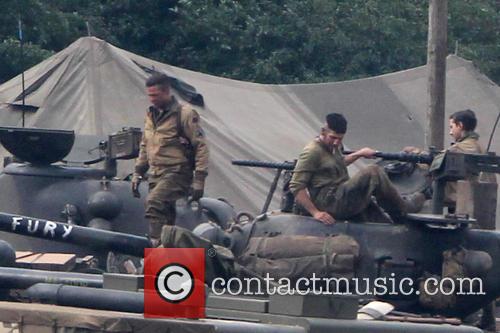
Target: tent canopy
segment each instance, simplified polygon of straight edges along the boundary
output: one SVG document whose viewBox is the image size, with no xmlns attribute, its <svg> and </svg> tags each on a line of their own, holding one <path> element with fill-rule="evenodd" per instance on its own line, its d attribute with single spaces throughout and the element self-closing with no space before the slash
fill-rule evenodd
<svg viewBox="0 0 500 333">
<path fill-rule="evenodd" d="M 273 175 L 271 170 L 251 169 L 232 166 L 231 159 L 252 159 L 278 161 L 295 159 L 304 145 L 316 135 L 327 113 L 339 112 L 345 115 L 349 123 L 344 143 L 348 149 L 357 149 L 366 146 L 379 150 L 394 152 L 408 145 L 423 147 L 427 105 L 427 74 L 425 66 L 371 78 L 343 82 L 295 85 L 265 85 L 222 78 L 183 69 L 151 60 L 115 47 L 104 41 L 93 37 L 84 37 L 26 72 L 26 127 L 32 127 L 75 130 L 87 147 L 81 151 L 86 153 L 90 142 L 95 146 L 99 139 L 126 126 L 142 127 L 145 111 L 148 104 L 143 83 L 151 70 L 162 71 L 194 88 L 203 96 L 204 106 L 195 106 L 201 115 L 205 132 L 210 143 L 211 155 L 207 194 L 214 197 L 226 197 L 239 209 L 257 212 L 262 205 Z M 447 63 L 446 116 L 458 110 L 469 108 L 477 112 L 478 119 L 478 132 L 482 135 L 481 142 L 486 146 L 496 117 L 500 111 L 500 88 L 474 68 L 471 62 L 455 56 L 448 56 Z M 18 76 L 0 86 L 0 118 L 2 126 L 21 126 L 21 78 Z M 500 152 L 500 141 L 497 134 L 490 150 Z M 132 163 L 126 165 L 127 172 L 132 171 Z"/>
</svg>

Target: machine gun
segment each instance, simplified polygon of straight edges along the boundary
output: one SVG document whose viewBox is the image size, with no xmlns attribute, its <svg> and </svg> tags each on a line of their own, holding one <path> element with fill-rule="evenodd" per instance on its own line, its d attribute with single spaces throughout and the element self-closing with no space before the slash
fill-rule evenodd
<svg viewBox="0 0 500 333">
<path fill-rule="evenodd" d="M 393 160 L 405 162 L 428 164 L 430 165 L 432 162 L 434 157 L 434 153 L 418 154 L 402 152 L 394 153 L 389 153 L 377 151 L 374 156 L 386 160 Z M 232 164 L 239 166 L 256 167 L 269 168 L 281 170 L 288 170 L 292 171 L 295 167 L 297 161 L 291 162 L 287 161 L 283 162 L 274 162 L 254 160 L 232 160 Z M 353 151 L 343 151 L 343 154 L 346 155 L 353 153 Z"/>
<path fill-rule="evenodd" d="M 467 179 L 473 176 L 477 175 L 481 172 L 500 173 L 500 157 L 492 153 L 486 155 L 476 154 L 467 154 L 452 152 L 446 152 L 442 157 L 442 161 L 437 167 L 432 170 L 433 180 L 433 190 L 432 213 L 442 215 L 444 204 L 444 194 L 446 182 Z M 291 171 L 295 168 L 296 161 L 292 162 L 286 161 L 281 163 L 253 160 L 233 160 L 231 164 L 240 166 L 270 168 L 278 170 L 272 183 L 261 213 L 264 213 L 268 209 L 279 180 L 282 170 Z M 432 165 L 437 153 L 418 154 L 401 152 L 397 153 L 376 152 L 375 157 L 381 158 L 385 160 L 394 160 L 403 162 L 418 163 Z M 344 151 L 343 154 L 349 154 L 353 151 Z"/>
<path fill-rule="evenodd" d="M 445 188 L 446 182 L 466 179 L 470 179 L 470 177 L 479 175 L 480 172 L 496 173 L 500 173 L 500 156 L 496 156 L 495 153 L 490 153 L 486 155 L 478 154 L 467 154 L 452 152 L 446 152 L 442 157 L 441 163 L 434 163 L 437 165 L 430 168 L 434 178 L 433 189 L 434 192 L 432 206 L 432 214 L 442 214 L 444 203 Z"/>
<path fill-rule="evenodd" d="M 283 170 L 290 172 L 294 170 L 297 161 L 274 162 L 254 160 L 232 160 L 232 165 L 251 167 L 257 167 L 275 169 L 277 170 L 264 204 L 261 213 L 265 213 L 268 209 L 277 186 L 280 177 Z M 377 151 L 374 156 L 381 159 L 386 160 L 426 164 L 430 165 L 434 158 L 435 153 L 432 149 L 430 153 L 419 154 L 402 152 L 392 153 Z M 353 153 L 353 151 L 343 151 L 342 154 L 347 155 Z"/>
</svg>

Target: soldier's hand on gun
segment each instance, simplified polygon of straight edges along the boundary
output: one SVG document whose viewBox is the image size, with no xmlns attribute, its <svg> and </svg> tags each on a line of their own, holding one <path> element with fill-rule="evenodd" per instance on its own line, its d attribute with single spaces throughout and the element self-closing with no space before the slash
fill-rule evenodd
<svg viewBox="0 0 500 333">
<path fill-rule="evenodd" d="M 361 149 L 356 152 L 361 156 L 365 158 L 375 158 L 374 156 L 377 151 L 373 149 L 368 147 L 365 147 Z"/>
<path fill-rule="evenodd" d="M 139 174 L 134 174 L 132 177 L 131 186 L 132 192 L 134 197 L 140 198 L 141 196 L 139 189 L 140 184 L 142 180 L 142 176 L 138 175 Z"/>
<path fill-rule="evenodd" d="M 329 214 L 327 212 L 319 211 L 312 216 L 316 219 L 327 225 L 330 225 L 335 223 L 335 219 Z"/>
<path fill-rule="evenodd" d="M 412 146 L 405 146 L 402 151 L 406 153 L 411 153 L 418 154 L 422 153 L 422 149 Z"/>
</svg>

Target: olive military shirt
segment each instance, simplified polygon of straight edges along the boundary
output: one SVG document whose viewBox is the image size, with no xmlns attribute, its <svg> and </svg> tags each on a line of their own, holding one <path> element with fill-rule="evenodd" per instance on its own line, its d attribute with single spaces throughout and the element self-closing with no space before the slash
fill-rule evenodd
<svg viewBox="0 0 500 333">
<path fill-rule="evenodd" d="M 327 192 L 332 192 L 336 190 L 338 186 L 349 179 L 347 168 L 341 151 L 336 147 L 333 152 L 329 151 L 327 147 L 316 139 L 310 143 L 305 147 L 300 155 L 292 176 L 290 184 L 290 189 L 294 196 L 302 189 L 307 189 L 313 203 L 320 209 L 326 209 L 319 198 L 325 196 Z"/>
</svg>

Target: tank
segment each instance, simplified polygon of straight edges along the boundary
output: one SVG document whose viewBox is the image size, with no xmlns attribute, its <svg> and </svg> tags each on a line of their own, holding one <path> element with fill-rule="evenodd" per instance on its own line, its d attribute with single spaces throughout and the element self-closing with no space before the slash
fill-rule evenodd
<svg viewBox="0 0 500 333">
<path fill-rule="evenodd" d="M 72 328 L 85 326 L 90 317 L 101 328 L 107 325 L 132 331 L 181 330 L 231 332 L 480 332 L 477 328 L 463 324 L 462 320 L 493 301 L 500 295 L 500 232 L 471 229 L 475 220 L 466 215 L 411 214 L 396 221 L 344 221 L 331 225 L 324 225 L 307 216 L 292 214 L 284 207 L 283 211 L 267 212 L 268 199 L 263 213 L 247 222 L 240 223 L 227 203 L 206 197 L 197 207 L 186 205 L 188 212 L 179 214 L 178 226 L 185 225 L 194 239 L 211 242 L 206 255 L 214 259 L 213 250 L 218 245 L 230 250 L 237 262 L 246 254 L 252 241 L 294 237 L 295 242 L 287 244 L 286 250 L 298 254 L 305 250 L 300 239 L 327 238 L 342 235 L 351 239 L 358 245 L 358 252 L 353 265 L 352 276 L 361 279 L 391 278 L 398 283 L 405 280 L 416 286 L 427 274 L 441 276 L 444 262 L 443 253 L 452 249 L 462 248 L 468 251 L 462 264 L 465 268 L 483 280 L 483 295 L 460 295 L 453 304 L 445 308 L 430 308 L 420 303 L 418 294 L 397 293 L 363 298 L 354 295 L 334 296 L 294 295 L 279 297 L 268 295 L 258 297 L 207 292 L 205 319 L 191 320 L 137 318 L 144 308 L 140 274 L 127 278 L 120 274 L 111 276 L 115 282 L 112 289 L 105 285 L 108 275 L 96 280 L 84 275 L 70 275 L 56 274 L 48 279 L 38 272 L 0 270 L 0 282 L 2 277 L 31 302 L 58 305 L 47 308 L 40 304 L 31 304 L 29 308 L 18 303 L 0 304 L 0 321 L 12 320 L 13 311 L 45 328 L 48 324 L 36 318 L 34 312 L 59 319 L 71 314 L 72 321 L 59 321 Z M 144 232 L 136 225 L 124 227 L 128 219 L 119 220 L 122 214 L 126 217 L 131 205 L 142 201 L 131 198 L 128 181 L 114 179 L 113 160 L 109 158 L 104 169 L 82 167 L 73 169 L 62 165 L 40 165 L 35 161 L 9 165 L 0 178 L 10 176 L 11 188 L 20 191 L 24 186 L 21 177 L 30 177 L 32 191 L 22 190 L 25 197 L 30 193 L 54 194 L 66 182 L 74 182 L 65 189 L 70 195 L 56 194 L 66 198 L 60 201 L 65 220 L 54 218 L 61 209 L 53 209 L 50 213 L 26 209 L 23 200 L 17 200 L 18 210 L 0 212 L 0 229 L 13 240 L 23 239 L 28 246 L 36 240 L 46 248 L 63 248 L 97 254 L 108 252 L 140 257 L 143 249 L 152 246 Z M 462 178 L 467 172 L 487 168 L 491 172 L 499 172 L 499 159 L 495 156 L 468 159 L 451 156 L 451 162 L 441 170 L 435 190 L 439 194 L 444 180 Z M 369 306 L 375 300 L 391 304 L 390 312 L 378 312 Z M 75 194 L 76 185 L 83 189 L 85 180 L 91 190 L 83 191 L 85 199 Z M 421 188 L 420 180 L 404 181 L 405 188 Z M 253 277 L 259 274 L 244 266 L 240 271 Z M 270 198 L 277 185 L 279 173 L 271 187 Z M 360 320 L 360 315 L 367 315 L 379 320 Z M 279 164 L 281 169 L 291 168 L 289 163 Z M 17 282 L 12 274 L 25 276 Z M 128 287 L 130 280 L 137 282 L 132 289 Z M 94 288 L 84 287 L 84 283 L 94 283 Z M 87 308 L 73 311 L 74 307 Z M 22 243 L 11 242 L 14 247 Z M 281 272 L 282 278 L 289 275 Z"/>
</svg>

